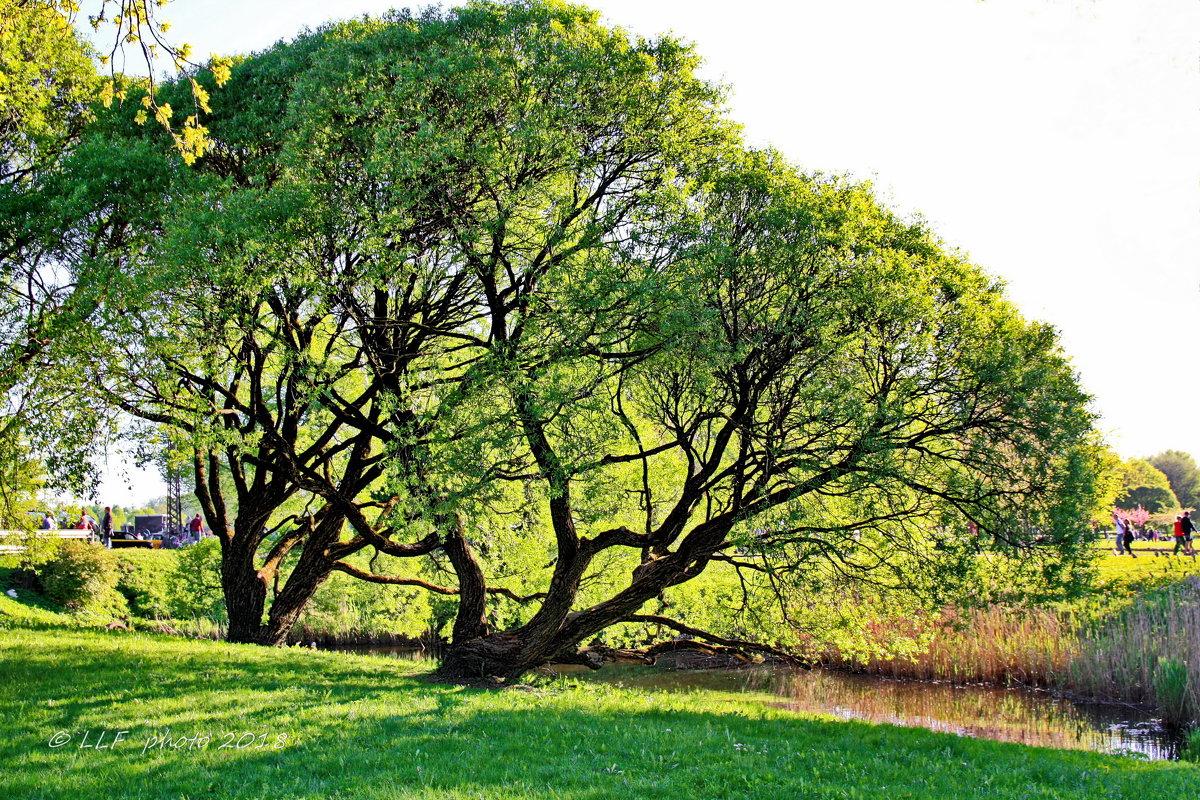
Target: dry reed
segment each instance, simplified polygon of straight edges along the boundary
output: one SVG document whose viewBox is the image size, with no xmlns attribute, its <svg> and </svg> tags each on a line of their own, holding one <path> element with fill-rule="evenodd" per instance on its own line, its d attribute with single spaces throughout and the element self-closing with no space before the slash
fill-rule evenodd
<svg viewBox="0 0 1200 800">
<path fill-rule="evenodd" d="M 1102 699 L 1153 704 L 1167 721 L 1177 724 L 1200 724 L 1200 579 L 1193 577 L 1167 588 L 1143 596 L 1127 609 L 1102 619 L 1081 632 L 1079 653 L 1072 661 L 1064 682 L 1073 690 Z"/>
<path fill-rule="evenodd" d="M 1076 627 L 1072 616 L 1050 610 L 994 606 L 962 612 L 947 610 L 938 622 L 917 633 L 929 642 L 920 652 L 905 656 L 877 657 L 852 663 L 836 652 L 827 654 L 824 663 L 891 677 L 928 680 L 947 680 L 958 683 L 1018 683 L 1037 686 L 1050 686 L 1065 670 L 1077 648 Z M 881 641 L 892 631 L 876 631 Z"/>
<path fill-rule="evenodd" d="M 1071 612 L 998 606 L 961 612 L 945 611 L 940 620 L 922 630 L 905 620 L 878 624 L 875 636 L 882 642 L 899 635 L 924 638 L 928 644 L 919 652 L 905 656 L 853 659 L 834 650 L 825 653 L 821 661 L 830 666 L 899 678 L 1027 685 L 1063 689 L 1100 700 L 1152 704 L 1165 721 L 1181 725 L 1200 725 L 1200 578 L 1192 577 L 1169 587 L 1145 593 L 1128 607 L 1093 620 Z"/>
</svg>

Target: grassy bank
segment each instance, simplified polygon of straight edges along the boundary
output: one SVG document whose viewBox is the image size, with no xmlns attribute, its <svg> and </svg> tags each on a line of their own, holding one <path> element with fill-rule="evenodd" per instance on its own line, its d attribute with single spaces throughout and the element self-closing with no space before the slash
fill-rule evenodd
<svg viewBox="0 0 1200 800">
<path fill-rule="evenodd" d="M 12 722 L 0 746 L 2 796 L 28 798 L 407 798 L 755 798 L 1111 798 L 1188 797 L 1200 792 L 1200 767 L 964 739 L 923 730 L 806 718 L 718 694 L 675 695 L 564 683 L 493 693 L 424 683 L 411 663 L 316 651 L 274 650 L 143 634 L 10 625 L 0 640 L 0 714 Z"/>
</svg>

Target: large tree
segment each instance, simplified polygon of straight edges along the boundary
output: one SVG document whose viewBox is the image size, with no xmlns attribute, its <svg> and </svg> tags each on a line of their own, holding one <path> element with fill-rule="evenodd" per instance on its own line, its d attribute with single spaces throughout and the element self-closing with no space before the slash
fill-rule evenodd
<svg viewBox="0 0 1200 800">
<path fill-rule="evenodd" d="M 1167 476 L 1148 461 L 1140 459 L 1131 459 L 1126 461 L 1122 469 L 1122 490 L 1116 501 L 1116 505 L 1125 509 L 1132 509 L 1140 505 L 1152 514 L 1178 508 L 1180 503 L 1175 494 Z"/>
<path fill-rule="evenodd" d="M 529 0 L 359 22 L 317 33 L 238 64 L 209 121 L 214 149 L 191 169 L 167 158 L 169 139 L 119 121 L 95 138 L 159 177 L 115 192 L 141 192 L 151 206 L 122 240 L 122 303 L 104 302 L 113 322 L 103 354 L 122 366 L 116 403 L 165 427 L 193 460 L 205 510 L 222 539 L 226 598 L 241 619 L 232 637 L 275 644 L 310 593 L 332 570 L 456 598 L 451 638 L 441 674 L 451 680 L 510 678 L 551 659 L 592 664 L 685 646 L 754 653 L 769 644 L 699 629 L 671 613 L 672 589 L 723 567 L 758 577 L 782 594 L 818 572 L 943 601 L 1002 564 L 1054 586 L 1085 560 L 1082 518 L 1091 502 L 1098 457 L 1085 400 L 1050 328 L 1024 321 L 995 284 L 917 225 L 894 218 L 859 185 L 800 174 L 776 154 L 747 151 L 720 112 L 720 92 L 694 77 L 695 54 L 672 39 L 644 41 L 602 27 L 587 9 Z M 630 650 L 595 641 L 619 624 L 690 637 Z M 147 287 L 171 302 L 136 318 L 127 304 Z M 399 567 L 375 571 L 347 559 L 359 551 L 400 558 Z M 217 469 L 233 473 L 237 504 L 223 502 Z"/>
<path fill-rule="evenodd" d="M 1146 459 L 1151 466 L 1166 476 L 1170 489 L 1184 508 L 1195 508 L 1200 501 L 1200 470 L 1194 457 L 1186 452 L 1175 450 L 1168 450 Z"/>
</svg>

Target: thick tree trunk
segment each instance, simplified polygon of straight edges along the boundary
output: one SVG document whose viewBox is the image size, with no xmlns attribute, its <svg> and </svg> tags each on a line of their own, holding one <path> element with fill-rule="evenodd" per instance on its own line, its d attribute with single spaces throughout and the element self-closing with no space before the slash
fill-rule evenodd
<svg viewBox="0 0 1200 800">
<path fill-rule="evenodd" d="M 472 550 L 465 539 L 461 518 L 457 514 L 449 524 L 453 525 L 452 531 L 446 538 L 444 549 L 450 559 L 459 582 L 459 603 L 452 634 L 452 642 L 457 643 L 472 641 L 489 633 L 486 617 L 486 584 L 482 569 Z"/>
<path fill-rule="evenodd" d="M 544 656 L 534 656 L 526 649 L 524 638 L 513 632 L 497 633 L 463 642 L 453 642 L 446 651 L 441 665 L 434 677 L 438 680 L 451 683 L 494 685 L 514 682 L 524 674 L 546 662 L 548 658 Z"/>
<path fill-rule="evenodd" d="M 268 620 L 263 630 L 262 643 L 272 646 L 279 646 L 285 643 L 288 635 L 312 596 L 331 573 L 333 561 L 327 554 L 327 547 L 336 541 L 344 520 L 339 514 L 326 514 L 304 543 L 298 562 L 289 575 L 283 588 L 271 603 Z"/>
<path fill-rule="evenodd" d="M 310 599 L 323 582 L 328 578 L 331 570 L 327 565 L 323 570 L 306 570 L 299 576 L 295 572 L 290 576 L 285 589 L 271 604 L 267 623 L 262 628 L 261 643 L 270 646 L 280 646 L 286 643 L 287 637 Z"/>
<path fill-rule="evenodd" d="M 231 642 L 262 644 L 264 631 L 262 621 L 266 596 L 266 586 L 255 568 L 255 551 L 242 546 L 235 536 L 224 549 L 221 568 L 222 584 L 228 617 L 227 640 Z"/>
<path fill-rule="evenodd" d="M 584 611 L 569 612 L 570 605 L 577 594 L 562 593 L 556 601 L 567 606 L 557 606 L 542 615 L 543 619 L 557 617 L 563 621 L 555 628 L 531 623 L 520 628 L 462 641 L 452 642 L 435 677 L 445 682 L 494 684 L 513 682 L 526 673 L 556 659 L 598 668 L 603 664 L 600 654 L 593 652 L 578 652 L 579 645 L 600 631 L 634 613 L 663 589 L 676 584 L 690 574 L 688 557 L 677 553 L 638 567 L 633 584 L 609 600 Z M 697 575 L 702 566 L 691 566 Z M 547 606 L 556 598 L 546 600 Z"/>
</svg>

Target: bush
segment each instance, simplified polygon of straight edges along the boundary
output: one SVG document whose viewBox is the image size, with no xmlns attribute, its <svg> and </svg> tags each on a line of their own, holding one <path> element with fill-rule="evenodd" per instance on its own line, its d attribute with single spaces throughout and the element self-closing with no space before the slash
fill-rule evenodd
<svg viewBox="0 0 1200 800">
<path fill-rule="evenodd" d="M 53 557 L 41 567 L 41 581 L 47 596 L 56 602 L 70 609 L 87 609 L 109 604 L 106 597 L 116 588 L 118 573 L 115 554 L 105 548 L 77 540 L 69 540 L 63 542 Z"/>
<path fill-rule="evenodd" d="M 207 538 L 195 544 L 174 551 L 175 565 L 168 577 L 170 586 L 169 601 L 171 615 L 178 619 L 202 617 L 220 620 L 225 619 L 225 609 L 220 577 L 221 554 L 219 541 L 214 538 Z"/>
<path fill-rule="evenodd" d="M 81 613 L 86 616 L 91 616 L 93 622 L 107 623 L 112 620 L 119 620 L 128 621 L 131 617 L 130 608 L 126 597 L 114 588 L 107 590 L 93 603 L 81 609 Z"/>
<path fill-rule="evenodd" d="M 116 589 L 127 600 L 130 611 L 137 616 L 152 619 L 170 617 L 174 599 L 173 595 L 178 592 L 177 555 L 175 551 L 157 550 L 123 549 L 116 551 L 119 576 Z"/>
<path fill-rule="evenodd" d="M 1187 731 L 1184 737 L 1184 745 L 1181 754 L 1182 759 L 1195 762 L 1200 763 L 1200 726 Z"/>
</svg>

